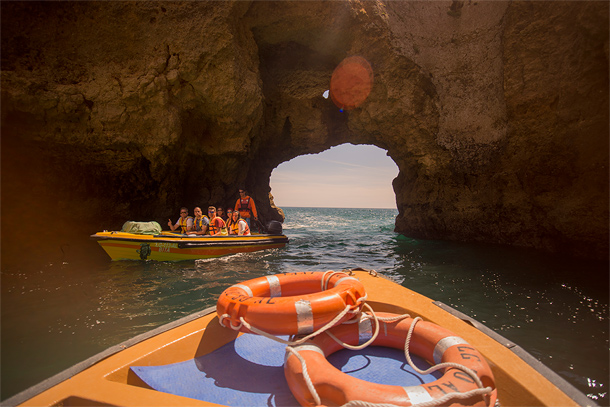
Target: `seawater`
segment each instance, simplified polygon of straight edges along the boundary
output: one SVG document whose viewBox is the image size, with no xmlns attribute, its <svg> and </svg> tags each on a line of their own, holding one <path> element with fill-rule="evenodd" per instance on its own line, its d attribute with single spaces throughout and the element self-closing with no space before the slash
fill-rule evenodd
<svg viewBox="0 0 610 407">
<path fill-rule="evenodd" d="M 396 209 L 283 208 L 286 215 L 284 231 L 291 241 L 285 248 L 206 260 L 175 262 L 111 261 L 103 256 L 92 256 L 86 262 L 73 260 L 70 253 L 62 260 L 36 267 L 2 267 L 2 350 L 1 399 L 5 399 L 109 347 L 159 326 L 215 304 L 220 293 L 231 284 L 251 278 L 283 272 L 339 270 L 354 267 L 372 268 L 403 285 L 435 300 L 439 300 L 476 319 L 519 345 L 601 405 L 609 405 L 608 278 L 608 264 L 563 258 L 530 250 L 490 245 L 409 239 L 393 231 Z M 96 242 L 90 242 L 90 251 L 101 251 Z"/>
</svg>

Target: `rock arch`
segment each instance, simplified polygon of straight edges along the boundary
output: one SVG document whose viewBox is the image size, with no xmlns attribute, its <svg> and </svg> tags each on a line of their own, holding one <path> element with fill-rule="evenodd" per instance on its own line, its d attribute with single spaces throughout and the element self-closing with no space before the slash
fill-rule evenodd
<svg viewBox="0 0 610 407">
<path fill-rule="evenodd" d="M 2 229 L 18 228 L 23 206 L 47 215 L 49 229 L 58 230 L 76 216 L 80 234 L 117 226 L 126 219 L 165 219 L 181 206 L 234 203 L 236 189 L 244 184 L 259 198 L 261 210 L 272 218 L 274 211 L 266 200 L 271 172 L 280 163 L 303 154 L 316 153 L 341 143 L 372 144 L 386 150 L 401 170 L 394 184 L 399 212 L 395 229 L 410 236 L 514 244 L 601 258 L 608 256 L 608 4 L 604 2 L 551 3 L 547 2 L 185 2 L 167 3 L 11 2 L 2 4 Z M 368 100 L 360 108 L 343 113 L 322 96 L 334 67 L 348 55 L 362 55 L 372 64 L 376 80 Z M 3 237 L 3 251 L 19 248 Z"/>
</svg>

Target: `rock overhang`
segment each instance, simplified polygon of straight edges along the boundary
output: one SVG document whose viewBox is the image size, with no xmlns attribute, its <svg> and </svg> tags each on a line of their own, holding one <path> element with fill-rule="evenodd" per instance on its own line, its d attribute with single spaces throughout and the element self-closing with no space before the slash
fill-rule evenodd
<svg viewBox="0 0 610 407">
<path fill-rule="evenodd" d="M 55 218 L 64 216 L 64 208 L 73 206 L 87 227 L 103 229 L 132 217 L 163 218 L 182 205 L 227 204 L 235 199 L 238 185 L 248 185 L 267 218 L 279 217 L 268 202 L 270 172 L 278 165 L 299 155 L 316 153 L 341 143 L 370 144 L 386 149 L 401 171 L 393 183 L 399 211 L 395 230 L 413 236 L 514 244 L 595 257 L 607 257 L 608 214 L 607 171 L 608 107 L 607 87 L 608 50 L 607 4 L 541 4 L 490 2 L 206 2 L 200 3 L 3 5 L 2 117 L 3 191 L 12 197 L 3 201 L 3 224 L 24 205 L 43 203 Z M 374 85 L 365 104 L 344 113 L 323 96 L 335 67 L 347 56 L 364 56 L 374 69 Z M 539 51 L 561 38 L 561 51 Z M 18 193 L 30 181 L 37 194 Z M 17 168 L 29 163 L 31 169 L 21 176 Z M 110 21 L 100 34 L 94 28 Z M 27 156 L 39 159 L 34 166 Z"/>
</svg>

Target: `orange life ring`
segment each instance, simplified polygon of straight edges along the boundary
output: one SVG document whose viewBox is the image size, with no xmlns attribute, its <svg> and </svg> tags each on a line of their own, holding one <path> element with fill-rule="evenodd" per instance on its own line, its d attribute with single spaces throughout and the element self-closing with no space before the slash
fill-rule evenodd
<svg viewBox="0 0 610 407">
<path fill-rule="evenodd" d="M 253 279 L 231 286 L 221 294 L 217 303 L 217 311 L 221 325 L 245 332 L 254 333 L 242 324 L 241 317 L 250 325 L 272 335 L 292 335 L 313 333 L 333 320 L 349 306 L 349 310 L 339 323 L 351 318 L 361 309 L 366 297 L 364 286 L 359 280 L 341 272 L 301 272 L 271 275 Z"/>
<path fill-rule="evenodd" d="M 357 400 L 372 403 L 391 404 L 399 406 L 407 406 L 439 399 L 452 392 L 462 393 L 479 388 L 473 378 L 460 369 L 448 367 L 444 369 L 443 376 L 434 382 L 406 387 L 371 383 L 351 376 L 338 370 L 327 361 L 326 356 L 344 348 L 328 335 L 322 334 L 301 345 L 293 347 L 304 360 L 311 381 L 318 394 L 322 405 L 341 405 Z M 493 373 L 482 355 L 472 346 L 446 329 L 432 323 L 419 321 L 414 328 L 409 346 L 410 352 L 436 364 L 443 362 L 457 363 L 475 371 L 484 387 L 490 386 L 493 390 L 488 396 L 476 395 L 459 401 L 457 405 L 494 406 L 497 396 Z M 314 398 L 311 394 L 304 379 L 302 366 L 295 354 L 287 353 L 284 368 L 286 378 L 292 393 L 302 406 L 315 406 Z M 407 335 L 414 319 L 406 318 L 397 322 L 387 323 L 380 321 L 379 334 L 370 346 L 382 346 L 403 349 Z M 339 340 L 356 346 L 366 330 L 361 320 L 360 327 L 356 324 L 345 324 L 331 328 L 328 332 L 333 333 Z M 398 317 L 394 314 L 377 313 L 377 317 Z M 441 405 L 449 405 L 457 400 L 453 399 Z"/>
</svg>

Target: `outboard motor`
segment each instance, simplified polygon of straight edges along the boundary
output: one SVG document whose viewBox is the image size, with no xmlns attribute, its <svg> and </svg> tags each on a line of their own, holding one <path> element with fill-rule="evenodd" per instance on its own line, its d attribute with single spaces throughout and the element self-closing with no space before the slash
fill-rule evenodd
<svg viewBox="0 0 610 407">
<path fill-rule="evenodd" d="M 267 233 L 273 235 L 281 235 L 282 233 L 282 225 L 279 221 L 273 220 L 272 220 L 268 222 L 267 227 Z"/>
</svg>

